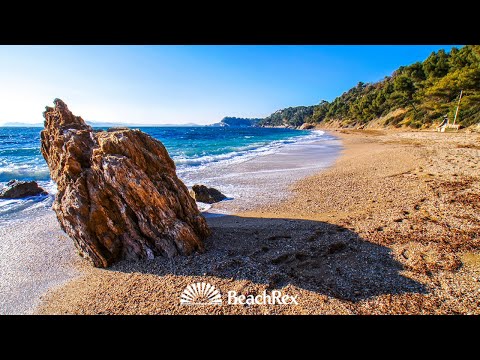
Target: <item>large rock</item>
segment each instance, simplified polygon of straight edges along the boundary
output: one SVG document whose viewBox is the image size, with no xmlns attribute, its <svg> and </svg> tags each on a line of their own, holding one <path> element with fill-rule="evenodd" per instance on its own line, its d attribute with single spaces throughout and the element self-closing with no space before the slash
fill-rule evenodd
<svg viewBox="0 0 480 360">
<path fill-rule="evenodd" d="M 54 99 L 55 108 L 47 107 L 44 113 L 45 127 L 41 134 L 41 151 L 49 166 L 51 177 L 57 184 L 58 191 L 53 206 L 62 228 L 73 240 L 80 253 L 98 267 L 106 267 L 119 260 L 150 258 L 161 255 L 172 257 L 178 254 L 190 254 L 193 250 L 203 250 L 203 240 L 209 235 L 210 231 L 194 200 L 189 196 L 188 189 L 176 175 L 174 163 L 161 142 L 138 130 L 118 129 L 111 131 L 93 131 L 81 117 L 72 115 L 63 101 Z"/>
<path fill-rule="evenodd" d="M 299 128 L 300 130 L 313 129 L 315 128 L 315 124 L 307 123 L 303 123 Z"/>
<path fill-rule="evenodd" d="M 47 192 L 43 188 L 39 187 L 35 181 L 26 181 L 10 180 L 0 191 L 0 198 L 5 198 L 14 199 L 27 197 L 41 195 L 47 195 Z"/>
<path fill-rule="evenodd" d="M 193 185 L 190 194 L 195 200 L 201 202 L 205 203 L 209 203 L 209 204 L 221 201 L 227 198 L 222 193 L 214 188 L 209 188 L 204 185 L 200 185 L 196 184 L 198 185 Z"/>
</svg>

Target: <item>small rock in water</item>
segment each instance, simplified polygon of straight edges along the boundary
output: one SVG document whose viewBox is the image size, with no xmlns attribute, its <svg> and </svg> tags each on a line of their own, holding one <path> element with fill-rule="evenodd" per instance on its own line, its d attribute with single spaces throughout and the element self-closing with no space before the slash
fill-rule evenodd
<svg viewBox="0 0 480 360">
<path fill-rule="evenodd" d="M 6 185 L 0 192 L 0 198 L 16 199 L 21 198 L 32 196 L 43 195 L 47 195 L 47 192 L 43 188 L 39 187 L 35 181 L 26 181 L 10 180 Z"/>
<path fill-rule="evenodd" d="M 205 203 L 209 203 L 209 204 L 221 201 L 227 198 L 222 193 L 214 188 L 209 188 L 205 185 L 201 185 L 195 184 L 189 192 L 192 197 L 197 201 Z"/>
</svg>

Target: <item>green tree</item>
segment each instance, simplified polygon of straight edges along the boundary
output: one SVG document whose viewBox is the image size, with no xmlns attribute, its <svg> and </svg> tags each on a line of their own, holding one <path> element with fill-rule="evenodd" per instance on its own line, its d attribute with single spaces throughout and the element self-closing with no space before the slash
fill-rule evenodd
<svg viewBox="0 0 480 360">
<path fill-rule="evenodd" d="M 458 122 L 467 127 L 480 122 L 480 45 L 469 45 L 458 48 L 454 48 L 448 53 L 443 50 L 432 52 L 425 61 L 399 67 L 391 76 L 386 76 L 383 80 L 373 84 L 368 84 L 361 82 L 336 98 L 332 102 L 322 101 L 317 106 L 288 108 L 280 110 L 261 121 L 265 125 L 277 125 L 288 124 L 297 126 L 306 121 L 327 122 L 334 120 L 341 120 L 343 124 L 350 126 L 370 121 L 393 112 L 398 109 L 404 110 L 389 118 L 390 123 L 398 126 L 403 123 L 413 127 L 422 127 L 438 120 L 447 112 L 452 113 L 456 107 L 459 91 L 464 90 Z"/>
</svg>

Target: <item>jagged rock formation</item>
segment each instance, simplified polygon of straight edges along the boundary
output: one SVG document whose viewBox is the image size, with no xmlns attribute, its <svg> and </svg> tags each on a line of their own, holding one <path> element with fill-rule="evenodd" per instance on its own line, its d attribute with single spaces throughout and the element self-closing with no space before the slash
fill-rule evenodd
<svg viewBox="0 0 480 360">
<path fill-rule="evenodd" d="M 200 185 L 196 184 L 191 188 L 190 195 L 197 201 L 205 203 L 209 203 L 209 204 L 221 201 L 227 197 L 215 188 L 210 188 L 204 185 Z"/>
<path fill-rule="evenodd" d="M 0 190 L 0 198 L 10 199 L 14 199 L 40 195 L 47 195 L 47 192 L 43 188 L 39 187 L 35 181 L 26 181 L 10 180 L 5 187 Z"/>
<path fill-rule="evenodd" d="M 47 107 L 44 113 L 45 127 L 41 134 L 41 150 L 50 170 L 51 177 L 57 184 L 58 191 L 53 207 L 62 228 L 73 240 L 81 255 L 87 257 L 96 267 L 106 267 L 119 260 L 150 258 L 161 255 L 172 257 L 178 254 L 190 254 L 193 250 L 203 250 L 202 241 L 210 232 L 205 220 L 199 211 L 187 188 L 176 175 L 174 163 L 162 143 L 139 130 L 115 129 L 108 131 L 93 131 L 81 117 L 73 115 L 62 100 L 54 99 L 55 108 Z"/>
</svg>

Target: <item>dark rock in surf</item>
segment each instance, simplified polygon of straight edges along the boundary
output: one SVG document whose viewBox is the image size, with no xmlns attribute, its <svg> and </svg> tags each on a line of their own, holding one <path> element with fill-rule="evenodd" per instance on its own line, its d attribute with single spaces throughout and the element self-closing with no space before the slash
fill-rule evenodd
<svg viewBox="0 0 480 360">
<path fill-rule="evenodd" d="M 0 190 L 0 198 L 7 199 L 15 199 L 41 195 L 45 195 L 49 194 L 34 181 L 24 181 L 12 180 L 7 183 L 5 187 Z"/>
<path fill-rule="evenodd" d="M 204 185 L 200 185 L 196 184 L 198 185 L 194 185 L 190 191 L 190 195 L 197 201 L 205 203 L 209 203 L 209 204 L 218 202 L 223 200 L 227 198 L 227 197 L 215 188 L 210 188 Z"/>
</svg>

